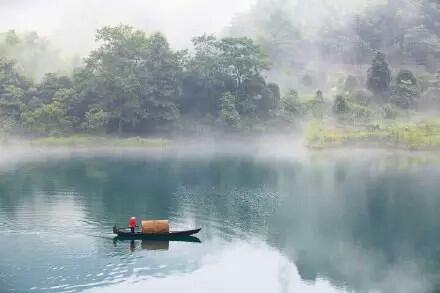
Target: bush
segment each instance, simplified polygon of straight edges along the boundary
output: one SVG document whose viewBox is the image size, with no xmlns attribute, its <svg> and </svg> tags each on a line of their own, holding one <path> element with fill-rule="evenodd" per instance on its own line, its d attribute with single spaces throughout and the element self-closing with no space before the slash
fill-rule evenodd
<svg viewBox="0 0 440 293">
<path fill-rule="evenodd" d="M 337 115 L 342 115 L 347 114 L 350 112 L 350 108 L 346 99 L 346 98 L 340 95 L 336 96 L 333 106 L 333 113 Z"/>
<path fill-rule="evenodd" d="M 391 88 L 391 94 L 389 98 L 389 102 L 404 109 L 409 109 L 415 107 L 417 100 L 419 96 L 419 92 L 417 87 L 413 85 L 405 83 L 399 83 Z"/>
</svg>

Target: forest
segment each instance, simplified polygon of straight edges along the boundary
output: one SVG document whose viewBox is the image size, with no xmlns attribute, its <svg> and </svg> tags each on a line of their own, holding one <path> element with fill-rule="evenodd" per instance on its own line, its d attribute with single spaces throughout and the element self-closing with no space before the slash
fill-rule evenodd
<svg viewBox="0 0 440 293">
<path fill-rule="evenodd" d="M 317 147 L 371 141 L 405 147 L 440 148 L 440 123 L 438 117 L 440 106 L 440 2 L 433 0 L 406 1 L 402 0 L 376 1 L 347 15 L 336 9 L 326 9 L 327 13 L 316 13 L 313 19 L 297 17 L 296 12 L 313 4 L 293 1 L 271 1 L 259 0 L 251 10 L 235 16 L 230 25 L 220 35 L 208 34 L 192 37 L 192 47 L 183 50 L 172 48 L 164 35 L 159 32 L 147 32 L 125 24 L 105 26 L 96 30 L 96 48 L 83 58 L 73 57 L 67 62 L 48 40 L 34 32 L 18 32 L 13 29 L 0 33 L 0 132 L 3 137 L 29 137 L 70 136 L 75 134 L 153 137 L 170 137 L 178 135 L 201 135 L 211 133 L 259 134 L 305 130 L 310 145 Z"/>
</svg>

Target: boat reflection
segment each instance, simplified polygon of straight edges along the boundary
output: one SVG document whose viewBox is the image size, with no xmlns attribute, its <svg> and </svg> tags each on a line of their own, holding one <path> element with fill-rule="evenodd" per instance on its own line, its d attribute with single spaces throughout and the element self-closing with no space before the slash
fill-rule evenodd
<svg viewBox="0 0 440 293">
<path fill-rule="evenodd" d="M 186 242 L 201 243 L 201 240 L 199 238 L 192 236 L 184 236 L 177 238 L 173 238 L 169 239 L 165 238 L 153 239 L 148 239 L 148 238 L 136 240 L 117 236 L 113 238 L 113 242 L 116 247 L 118 243 L 124 243 L 129 242 L 131 252 L 133 252 L 138 249 L 149 250 L 160 250 L 164 251 L 169 250 L 169 242 Z"/>
<path fill-rule="evenodd" d="M 141 249 L 150 250 L 168 250 L 169 248 L 169 241 L 164 241 L 146 240 L 142 240 L 141 243 Z"/>
</svg>

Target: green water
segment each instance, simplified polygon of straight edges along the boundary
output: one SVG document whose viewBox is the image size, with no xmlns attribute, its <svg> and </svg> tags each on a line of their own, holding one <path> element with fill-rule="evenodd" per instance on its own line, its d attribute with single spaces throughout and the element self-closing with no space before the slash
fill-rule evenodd
<svg viewBox="0 0 440 293">
<path fill-rule="evenodd" d="M 59 155 L 44 159 L 30 156 L 0 162 L 0 292 L 163 292 L 432 292 L 440 288 L 440 164 L 433 159 L 411 155 L 371 154 L 367 156 L 346 154 L 334 157 L 323 154 L 283 158 L 221 153 L 209 155 L 179 155 L 164 153 L 134 153 Z M 202 243 L 183 242 L 113 241 L 112 224 L 126 225 L 131 215 L 141 218 L 161 218 L 170 220 L 174 229 L 203 227 L 197 236 Z"/>
</svg>

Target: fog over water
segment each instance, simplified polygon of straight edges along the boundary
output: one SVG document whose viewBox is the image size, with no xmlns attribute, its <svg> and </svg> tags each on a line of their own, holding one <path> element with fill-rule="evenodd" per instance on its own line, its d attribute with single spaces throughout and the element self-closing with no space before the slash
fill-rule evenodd
<svg viewBox="0 0 440 293">
<path fill-rule="evenodd" d="M 260 292 L 430 292 L 438 287 L 436 245 L 440 237 L 437 231 L 439 201 L 435 193 L 439 171 L 435 153 L 382 151 L 344 150 L 322 152 L 305 151 L 291 142 L 272 137 L 232 142 L 227 141 L 183 142 L 165 149 L 148 150 L 136 149 L 37 148 L 1 149 L 0 166 L 0 257 L 0 284 L 3 288 L 38 292 L 81 291 L 100 292 L 156 290 L 170 292 L 191 287 L 191 292 L 221 292 L 238 290 Z M 202 243 L 187 243 L 171 242 L 160 247 L 147 242 L 112 241 L 111 226 L 116 223 L 123 224 L 132 213 L 139 217 L 168 218 L 177 229 L 199 226 L 204 229 L 197 235 Z"/>
</svg>

